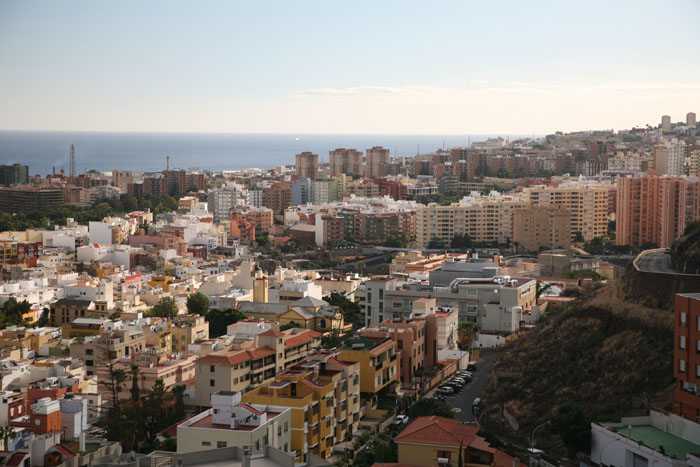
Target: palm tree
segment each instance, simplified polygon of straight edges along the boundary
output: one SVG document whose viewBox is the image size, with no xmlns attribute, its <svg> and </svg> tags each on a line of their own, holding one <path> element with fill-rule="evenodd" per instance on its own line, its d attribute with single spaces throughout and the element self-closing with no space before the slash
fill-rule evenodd
<svg viewBox="0 0 700 467">
<path fill-rule="evenodd" d="M 177 385 L 172 388 L 171 391 L 175 401 L 175 417 L 178 421 L 183 419 L 185 414 L 184 403 L 184 395 L 186 387 L 183 385 Z"/>
<path fill-rule="evenodd" d="M 131 397 L 133 403 L 138 405 L 140 394 L 140 390 L 138 382 L 139 377 L 140 369 L 138 365 L 132 364 L 130 373 L 132 378 Z"/>
<path fill-rule="evenodd" d="M 6 426 L 0 427 L 0 436 L 3 441 L 3 446 L 6 451 L 9 451 L 9 441 L 15 439 L 20 436 L 15 430 L 13 426 Z"/>
</svg>

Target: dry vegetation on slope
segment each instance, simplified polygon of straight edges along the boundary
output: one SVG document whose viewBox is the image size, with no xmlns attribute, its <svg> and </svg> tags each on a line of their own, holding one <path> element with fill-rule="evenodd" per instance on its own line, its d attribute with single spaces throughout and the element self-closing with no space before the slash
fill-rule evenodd
<svg viewBox="0 0 700 467">
<path fill-rule="evenodd" d="M 525 332 L 499 349 L 484 399 L 486 409 L 504 402 L 506 408 L 519 422 L 519 431 L 508 433 L 523 444 L 527 443 L 532 429 L 539 424 L 550 420 L 560 406 L 568 403 L 581 407 L 589 420 L 606 420 L 645 413 L 650 405 L 665 407 L 669 403 L 673 382 L 673 338 L 672 315 L 669 311 L 645 307 L 620 300 L 616 284 L 610 284 L 584 298 L 580 299 L 561 309 L 550 311 L 533 330 Z M 542 429 L 538 445 L 550 448 L 562 455 L 566 452 L 557 436 Z M 494 375 L 499 372 L 515 372 L 518 376 L 499 380 L 496 391 Z M 492 417 L 490 428 L 498 427 Z"/>
</svg>

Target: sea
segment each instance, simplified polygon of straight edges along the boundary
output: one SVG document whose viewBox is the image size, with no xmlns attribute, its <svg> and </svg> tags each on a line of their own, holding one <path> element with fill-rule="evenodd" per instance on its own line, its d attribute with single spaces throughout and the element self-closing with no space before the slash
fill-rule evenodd
<svg viewBox="0 0 700 467">
<path fill-rule="evenodd" d="M 62 169 L 69 173 L 71 144 L 75 145 L 76 171 L 96 170 L 102 172 L 117 169 L 144 172 L 165 170 L 166 156 L 170 156 L 170 168 L 218 171 L 252 168 L 270 169 L 283 165 L 292 165 L 295 161 L 295 155 L 306 150 L 318 154 L 320 162 L 328 162 L 329 152 L 336 148 L 351 148 L 363 151 L 374 146 L 382 146 L 391 150 L 392 157 L 411 157 L 432 152 L 438 149 L 463 146 L 498 135 L 435 135 L 327 134 L 250 134 L 86 132 L 0 131 L 0 164 L 20 163 L 29 166 L 29 174 L 48 175 L 55 168 L 57 174 Z M 507 135 L 512 138 L 528 135 Z"/>
</svg>

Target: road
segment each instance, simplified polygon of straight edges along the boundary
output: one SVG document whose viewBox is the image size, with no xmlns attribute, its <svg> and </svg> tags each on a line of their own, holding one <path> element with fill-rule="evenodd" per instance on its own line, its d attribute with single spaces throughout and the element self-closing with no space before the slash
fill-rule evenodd
<svg viewBox="0 0 700 467">
<path fill-rule="evenodd" d="M 639 263 L 638 266 L 641 271 L 656 273 L 678 273 L 670 267 L 670 255 L 663 252 L 656 252 L 645 255 Z"/>
<path fill-rule="evenodd" d="M 461 389 L 461 391 L 454 396 L 446 398 L 446 402 L 451 405 L 451 407 L 460 409 L 460 411 L 455 413 L 455 417 L 462 422 L 475 422 L 475 417 L 472 415 L 471 408 L 473 400 L 478 397 L 482 397 L 482 394 L 487 384 L 489 375 L 496 353 L 495 349 L 482 349 L 480 357 L 477 363 L 477 370 L 473 372 L 473 381 Z"/>
</svg>

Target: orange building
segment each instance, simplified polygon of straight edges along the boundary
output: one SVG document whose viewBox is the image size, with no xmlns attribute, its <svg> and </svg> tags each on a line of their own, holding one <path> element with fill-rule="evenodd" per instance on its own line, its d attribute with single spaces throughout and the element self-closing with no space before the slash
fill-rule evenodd
<svg viewBox="0 0 700 467">
<path fill-rule="evenodd" d="M 251 208 L 245 211 L 235 211 L 231 213 L 231 226 L 230 228 L 231 236 L 245 240 L 254 240 L 256 236 L 268 234 L 273 224 L 273 212 L 270 208 L 260 207 L 258 208 Z"/>
<path fill-rule="evenodd" d="M 695 422 L 700 422 L 700 294 L 696 293 L 689 294 L 677 294 L 675 300 L 674 349 L 674 376 L 676 380 L 675 399 L 673 410 L 675 414 Z"/>
<path fill-rule="evenodd" d="M 700 181 L 692 178 L 645 176 L 639 177 L 619 178 L 617 182 L 616 225 L 616 244 L 621 245 L 640 246 L 646 243 L 653 243 L 666 248 L 677 238 L 681 236 L 687 224 L 700 219 Z"/>
<path fill-rule="evenodd" d="M 31 405 L 30 420 L 30 425 L 29 430 L 38 435 L 41 434 L 60 432 L 61 428 L 61 417 L 60 402 L 47 397 L 38 400 L 37 402 Z"/>
</svg>

